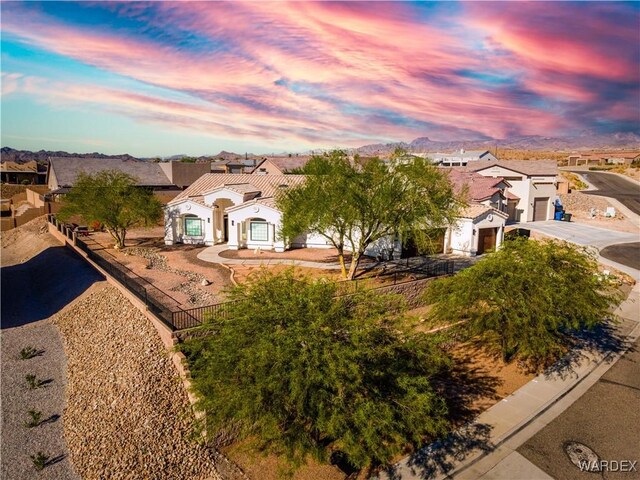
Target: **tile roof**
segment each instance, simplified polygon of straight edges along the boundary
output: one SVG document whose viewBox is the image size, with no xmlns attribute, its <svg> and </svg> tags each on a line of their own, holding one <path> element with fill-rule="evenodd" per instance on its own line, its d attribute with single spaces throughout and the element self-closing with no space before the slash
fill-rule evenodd
<svg viewBox="0 0 640 480">
<path fill-rule="evenodd" d="M 284 172 L 291 171 L 295 169 L 303 168 L 311 157 L 309 156 L 299 156 L 297 157 L 268 157 L 257 165 L 255 171 L 259 168 L 262 163 L 266 161 L 269 161 L 281 171 Z"/>
<path fill-rule="evenodd" d="M 59 186 L 73 186 L 78 175 L 81 171 L 91 175 L 106 170 L 118 170 L 129 174 L 138 180 L 137 184 L 143 186 L 169 186 L 173 184 L 165 174 L 159 164 L 137 160 L 110 158 L 89 158 L 67 157 L 51 157 L 49 160 L 50 164 L 49 168 L 53 169 Z"/>
<path fill-rule="evenodd" d="M 461 168 L 444 168 L 440 170 L 448 174 L 448 176 L 453 185 L 455 192 L 460 193 L 466 186 L 469 200 L 474 201 L 482 201 L 490 198 L 502 189 L 498 186 L 501 182 L 510 185 L 501 177 L 486 177 L 469 169 Z"/>
<path fill-rule="evenodd" d="M 213 173 L 204 175 L 197 180 L 189 187 L 174 198 L 170 204 L 186 198 L 200 196 L 219 187 L 226 186 L 230 187 L 242 184 L 254 187 L 253 191 L 260 191 L 262 197 L 273 197 L 282 185 L 290 186 L 299 185 L 304 181 L 305 176 L 301 175 L 263 175 L 241 174 L 219 174 Z"/>
<path fill-rule="evenodd" d="M 485 205 L 476 203 L 471 203 L 461 211 L 460 218 L 476 219 L 486 213 L 490 212 L 494 214 L 504 218 L 508 218 L 508 214 L 500 211 L 490 206 Z"/>
<path fill-rule="evenodd" d="M 496 165 L 510 170 L 530 176 L 543 175 L 557 175 L 558 171 L 557 162 L 554 160 L 509 160 L 507 161 L 498 161 L 479 165 L 475 165 L 471 168 L 475 171 L 485 170 Z"/>
<path fill-rule="evenodd" d="M 226 183 L 220 186 L 229 189 L 242 194 L 247 193 L 261 192 L 258 188 L 251 184 L 247 183 L 240 183 L 236 184 L 232 183 Z M 221 187 L 216 187 L 219 188 Z"/>
</svg>

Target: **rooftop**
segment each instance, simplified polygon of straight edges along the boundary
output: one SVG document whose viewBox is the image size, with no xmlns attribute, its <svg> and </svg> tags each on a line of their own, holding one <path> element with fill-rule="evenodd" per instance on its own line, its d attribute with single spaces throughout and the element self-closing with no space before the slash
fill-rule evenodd
<svg viewBox="0 0 640 480">
<path fill-rule="evenodd" d="M 485 170 L 492 167 L 497 166 L 530 176 L 541 175 L 557 175 L 558 171 L 557 162 L 554 160 L 505 160 L 496 162 L 484 163 L 481 165 L 474 165 L 471 169 L 475 171 Z"/>
<path fill-rule="evenodd" d="M 262 197 L 273 197 L 282 186 L 292 186 L 297 185 L 303 182 L 305 178 L 303 175 L 263 175 L 241 174 L 219 174 L 213 173 L 204 175 L 197 180 L 189 187 L 174 198 L 170 204 L 187 198 L 200 196 L 217 188 L 225 186 L 229 188 L 238 189 L 242 189 L 241 193 L 255 192 L 259 191 Z"/>
<path fill-rule="evenodd" d="M 105 170 L 117 170 L 128 174 L 137 179 L 137 184 L 141 186 L 169 186 L 173 184 L 165 174 L 159 164 L 137 160 L 110 158 L 89 158 L 67 157 L 51 157 L 49 160 L 50 164 L 49 168 L 53 170 L 59 186 L 64 187 L 73 186 L 79 173 L 82 172 L 91 175 L 98 173 Z"/>
</svg>

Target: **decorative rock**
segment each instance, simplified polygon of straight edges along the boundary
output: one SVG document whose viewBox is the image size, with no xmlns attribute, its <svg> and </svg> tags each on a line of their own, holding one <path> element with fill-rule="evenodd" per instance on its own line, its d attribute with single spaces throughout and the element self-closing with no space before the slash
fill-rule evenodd
<svg viewBox="0 0 640 480">
<path fill-rule="evenodd" d="M 217 464 L 222 463 L 225 478 L 245 478 L 238 469 L 229 468 L 221 454 L 194 441 L 192 428 L 194 417 L 182 384 L 155 330 L 146 317 L 138 310 L 114 287 L 106 286 L 75 302 L 53 318 L 64 337 L 68 364 L 67 405 L 63 416 L 65 436 L 74 468 L 83 479 L 118 479 L 133 478 L 166 479 L 221 479 Z"/>
<path fill-rule="evenodd" d="M 201 284 L 203 286 L 207 286 L 211 285 L 211 282 L 206 279 L 202 279 Z"/>
</svg>

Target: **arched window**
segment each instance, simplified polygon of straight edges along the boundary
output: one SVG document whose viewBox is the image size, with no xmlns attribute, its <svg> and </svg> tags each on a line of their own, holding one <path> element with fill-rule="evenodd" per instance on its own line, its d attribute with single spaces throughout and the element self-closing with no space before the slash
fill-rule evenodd
<svg viewBox="0 0 640 480">
<path fill-rule="evenodd" d="M 249 228 L 250 238 L 251 241 L 268 241 L 268 224 L 266 220 L 259 218 L 255 218 L 250 220 Z"/>
<path fill-rule="evenodd" d="M 191 214 L 185 214 L 184 217 L 184 232 L 186 236 L 198 237 L 203 236 L 202 220 L 195 215 Z"/>
</svg>

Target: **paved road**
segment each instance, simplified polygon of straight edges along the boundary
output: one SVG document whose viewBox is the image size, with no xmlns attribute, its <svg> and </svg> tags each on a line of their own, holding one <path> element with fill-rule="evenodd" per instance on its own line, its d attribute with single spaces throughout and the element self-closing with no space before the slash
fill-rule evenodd
<svg viewBox="0 0 640 480">
<path fill-rule="evenodd" d="M 633 243 L 629 243 L 612 245 L 605 248 L 600 251 L 601 256 L 630 267 L 640 271 L 640 242 L 635 242 Z"/>
<path fill-rule="evenodd" d="M 615 174 L 596 172 L 575 171 L 574 173 L 580 174 L 590 183 L 599 190 L 585 191 L 583 193 L 614 198 L 616 199 L 636 214 L 640 215 L 640 186 L 633 182 Z"/>
<path fill-rule="evenodd" d="M 640 340 L 635 342 L 632 348 L 580 398 L 575 403 L 518 449 L 518 452 L 552 477 L 558 479 L 625 479 L 629 480 L 640 478 L 640 376 Z M 566 449 L 567 442 L 576 442 L 585 445 L 598 455 L 600 460 L 622 460 L 637 461 L 635 472 L 621 473 L 608 472 L 603 474 L 582 472 L 569 459 Z"/>
</svg>

